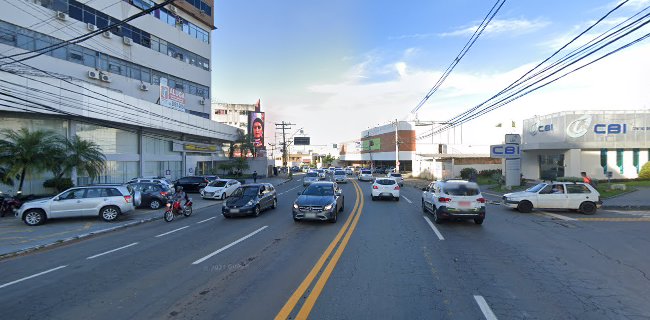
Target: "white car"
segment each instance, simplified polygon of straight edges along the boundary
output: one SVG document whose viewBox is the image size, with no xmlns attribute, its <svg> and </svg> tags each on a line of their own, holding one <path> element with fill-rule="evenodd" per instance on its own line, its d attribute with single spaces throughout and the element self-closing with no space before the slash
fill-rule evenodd
<svg viewBox="0 0 650 320">
<path fill-rule="evenodd" d="M 346 167 L 348 168 L 344 168 L 346 169 L 344 170 L 347 175 L 353 175 L 354 173 L 353 168 L 351 167 Z"/>
<path fill-rule="evenodd" d="M 358 176 L 358 180 L 363 181 L 372 181 L 374 178 L 371 170 L 361 170 L 359 175 Z"/>
<path fill-rule="evenodd" d="M 379 198 L 389 198 L 399 201 L 400 195 L 400 187 L 396 180 L 391 178 L 377 178 L 372 185 L 371 195 L 371 199 L 374 201 Z"/>
<path fill-rule="evenodd" d="M 320 176 L 318 172 L 312 171 L 313 172 L 308 172 L 303 179 L 303 186 L 307 186 L 311 184 L 312 183 L 320 181 Z"/>
<path fill-rule="evenodd" d="M 347 183 L 347 176 L 344 170 L 336 170 L 333 175 L 333 181 L 339 183 Z"/>
<path fill-rule="evenodd" d="M 392 172 L 394 173 L 389 173 L 388 172 L 387 177 L 392 178 L 396 180 L 400 186 L 403 186 L 404 182 L 404 180 L 401 174 L 400 173 L 396 173 Z"/>
<path fill-rule="evenodd" d="M 516 208 L 518 211 L 526 213 L 531 212 L 534 208 L 547 209 L 562 209 L 577 210 L 585 214 L 594 214 L 601 205 L 600 195 L 598 191 L 588 184 L 580 182 L 554 182 L 550 183 L 540 183 L 524 191 L 504 194 L 502 200 L 504 205 L 511 208 Z"/>
<path fill-rule="evenodd" d="M 481 193 L 478 184 L 462 180 L 449 180 L 445 181 L 438 181 L 430 183 L 428 187 L 423 188 L 422 201 L 422 209 L 424 213 L 431 212 L 435 223 L 440 224 L 443 220 L 458 219 L 473 219 L 476 224 L 482 224 L 485 218 L 486 212 L 486 200 Z"/>
<path fill-rule="evenodd" d="M 201 195 L 203 199 L 218 199 L 222 200 L 230 196 L 241 184 L 239 181 L 232 179 L 219 179 L 212 181 L 205 187 L 200 191 Z"/>
</svg>

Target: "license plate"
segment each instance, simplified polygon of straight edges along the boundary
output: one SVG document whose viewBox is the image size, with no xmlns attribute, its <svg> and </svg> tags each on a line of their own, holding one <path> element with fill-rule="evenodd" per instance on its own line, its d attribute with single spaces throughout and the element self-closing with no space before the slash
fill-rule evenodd
<svg viewBox="0 0 650 320">
<path fill-rule="evenodd" d="M 305 218 L 314 219 L 316 218 L 316 214 L 314 213 L 305 213 Z"/>
<path fill-rule="evenodd" d="M 238 213 L 241 211 L 238 209 L 230 209 L 230 213 Z"/>
<path fill-rule="evenodd" d="M 459 204 L 459 206 L 464 207 L 468 207 L 470 206 L 470 202 L 468 201 L 460 201 Z"/>
</svg>

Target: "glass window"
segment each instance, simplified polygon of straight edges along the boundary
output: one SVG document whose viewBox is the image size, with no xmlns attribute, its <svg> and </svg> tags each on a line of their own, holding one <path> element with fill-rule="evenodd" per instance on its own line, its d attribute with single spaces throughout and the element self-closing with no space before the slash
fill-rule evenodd
<svg viewBox="0 0 650 320">
<path fill-rule="evenodd" d="M 83 21 L 83 6 L 76 1 L 70 1 L 69 6 L 68 13 L 70 17 L 74 19 L 79 21 Z"/>
<path fill-rule="evenodd" d="M 83 59 L 84 59 L 82 51 L 82 47 L 74 45 L 70 45 L 69 47 L 68 45 L 68 61 L 75 62 L 73 63 L 83 64 Z"/>
<path fill-rule="evenodd" d="M 151 74 L 149 69 L 147 68 L 142 68 L 141 71 L 141 80 L 146 82 L 151 83 Z"/>
<path fill-rule="evenodd" d="M 98 13 L 96 20 L 97 26 L 99 29 L 107 27 L 109 24 L 109 18 L 104 14 L 100 13 L 99 15 Z"/>
<path fill-rule="evenodd" d="M 59 59 L 67 59 L 67 46 L 65 47 L 58 48 L 52 51 L 51 52 L 52 56 Z"/>
<path fill-rule="evenodd" d="M 87 49 L 84 48 L 83 53 L 83 64 L 89 67 L 96 67 L 96 55 L 94 51 Z"/>
<path fill-rule="evenodd" d="M 67 12 L 68 12 L 68 5 L 67 0 L 53 0 L 52 3 L 52 9 L 56 11 Z"/>
<path fill-rule="evenodd" d="M 160 43 L 159 38 L 155 37 L 156 36 L 151 36 L 150 41 L 151 41 L 151 45 L 150 48 L 155 51 L 160 51 Z"/>
<path fill-rule="evenodd" d="M 455 183 L 448 183 L 443 186 L 443 193 L 453 196 L 471 196 L 478 195 L 480 192 L 477 185 L 470 183 L 465 183 L 461 184 Z"/>
<path fill-rule="evenodd" d="M 164 40 L 160 39 L 160 45 L 159 52 L 164 53 L 162 54 L 167 54 L 168 51 L 167 46 L 167 42 Z"/>
<path fill-rule="evenodd" d="M 83 22 L 93 24 L 93 25 L 97 25 L 96 18 L 95 20 L 96 15 L 95 14 L 95 10 L 86 6 L 83 11 Z"/>
<path fill-rule="evenodd" d="M 569 184 L 565 186 L 567 187 L 567 193 L 572 194 L 578 194 L 587 193 L 591 193 L 591 192 L 587 186 L 580 184 Z"/>
<path fill-rule="evenodd" d="M 107 71 L 108 69 L 108 56 L 100 53 L 99 60 L 99 69 Z"/>
<path fill-rule="evenodd" d="M 86 190 L 87 189 L 72 189 L 60 195 L 59 198 L 61 200 L 82 199 Z"/>
<path fill-rule="evenodd" d="M 34 39 L 31 35 L 19 34 L 17 36 L 17 43 L 18 47 L 27 50 L 34 50 Z"/>
</svg>

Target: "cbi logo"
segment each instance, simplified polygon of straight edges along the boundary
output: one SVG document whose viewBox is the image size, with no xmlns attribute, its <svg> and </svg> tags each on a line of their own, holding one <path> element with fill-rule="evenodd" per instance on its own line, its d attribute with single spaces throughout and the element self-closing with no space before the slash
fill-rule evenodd
<svg viewBox="0 0 650 320">
<path fill-rule="evenodd" d="M 571 122 L 567 127 L 567 136 L 574 138 L 578 138 L 583 136 L 590 130 L 591 126 L 593 120 L 591 115 L 584 115 Z M 608 124 L 598 123 L 593 126 L 593 133 L 598 135 L 617 134 L 627 134 L 627 124 L 621 123 L 612 123 Z"/>
</svg>

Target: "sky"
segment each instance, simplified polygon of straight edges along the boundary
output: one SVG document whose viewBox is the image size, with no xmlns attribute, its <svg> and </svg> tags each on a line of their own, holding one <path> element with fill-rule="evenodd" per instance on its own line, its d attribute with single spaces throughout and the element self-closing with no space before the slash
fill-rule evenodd
<svg viewBox="0 0 650 320">
<path fill-rule="evenodd" d="M 215 22 L 218 29 L 212 32 L 212 98 L 218 102 L 254 104 L 259 98 L 266 115 L 266 142 L 273 142 L 273 123 L 285 121 L 295 124 L 294 129 L 302 128 L 314 145 L 329 144 L 359 139 L 363 130 L 395 120 L 414 119 L 411 111 L 429 91 L 462 49 L 496 1 L 458 0 L 452 1 L 430 0 L 379 1 L 357 0 L 306 1 L 302 0 L 269 0 L 231 1 L 215 0 Z M 421 121 L 445 121 L 485 101 L 549 56 L 621 2 L 606 0 L 573 1 L 543 0 L 519 1 L 507 0 L 482 34 L 435 94 L 430 97 L 417 114 Z M 468 144 L 496 144 L 493 128 L 499 123 L 515 122 L 520 126 L 522 119 L 568 110 L 637 110 L 650 108 L 650 92 L 647 79 L 650 69 L 650 38 L 606 58 L 463 125 L 463 143 Z M 643 14 L 650 13 L 650 0 L 630 0 L 582 38 L 587 41 L 644 9 Z M 613 45 L 619 46 L 649 32 L 650 26 L 646 25 Z"/>
</svg>

